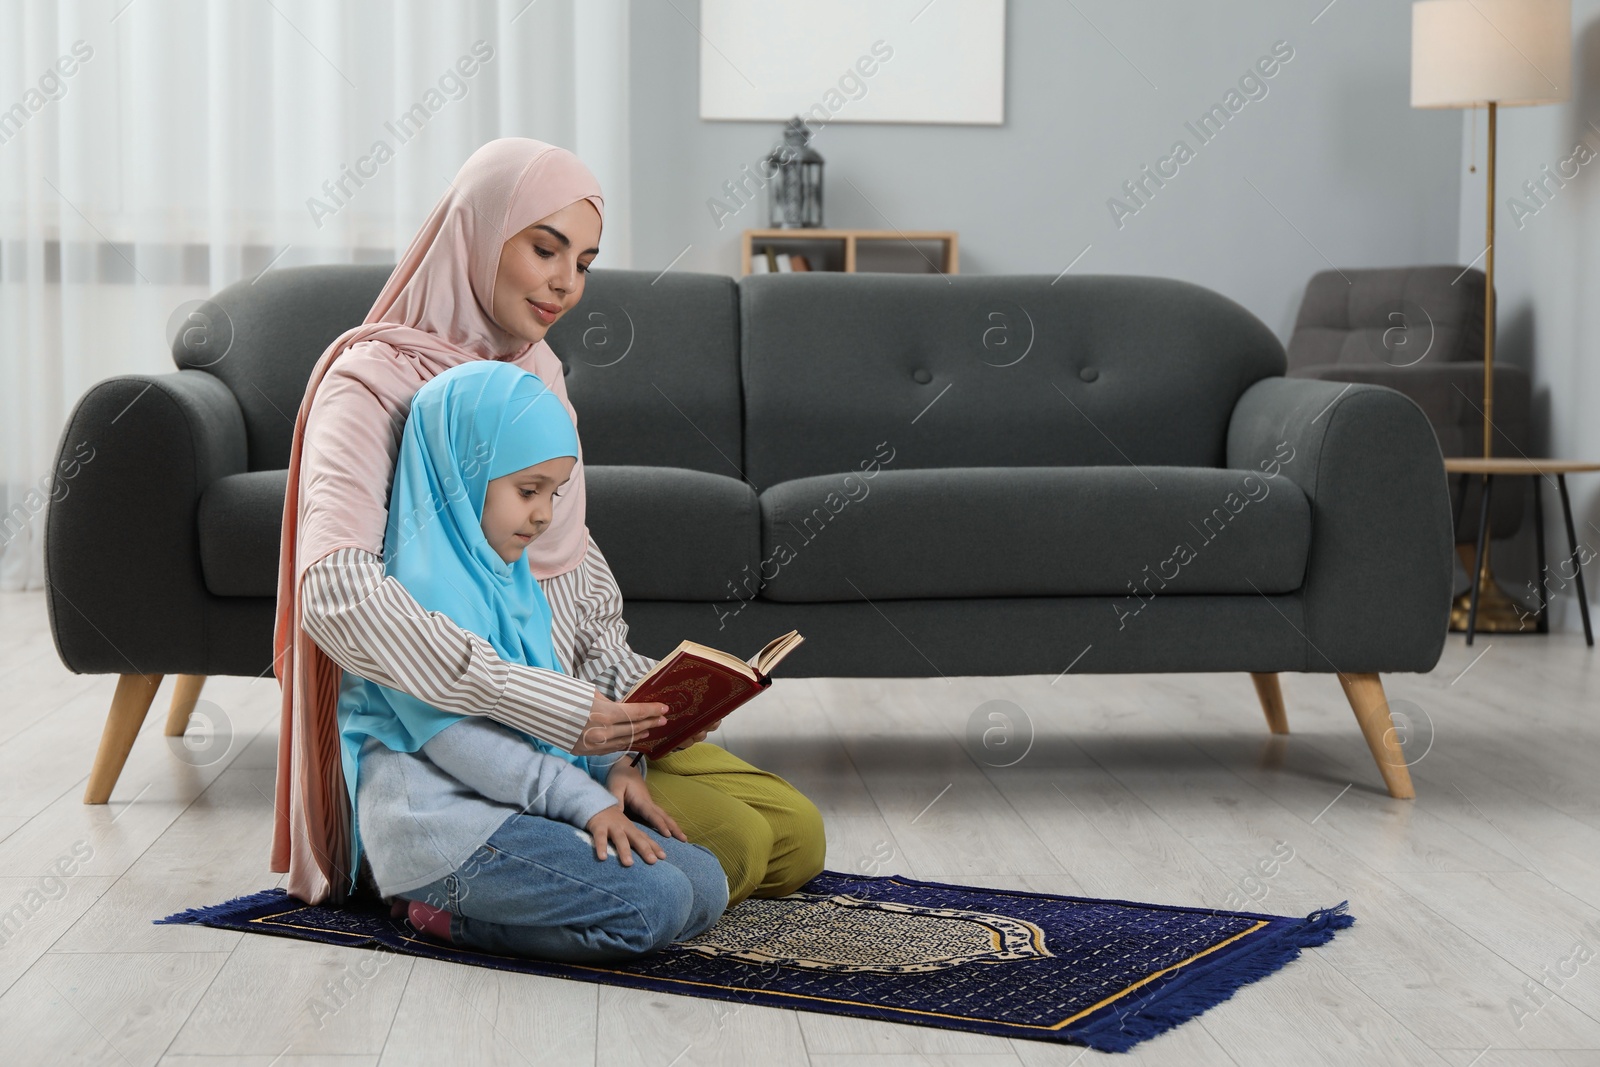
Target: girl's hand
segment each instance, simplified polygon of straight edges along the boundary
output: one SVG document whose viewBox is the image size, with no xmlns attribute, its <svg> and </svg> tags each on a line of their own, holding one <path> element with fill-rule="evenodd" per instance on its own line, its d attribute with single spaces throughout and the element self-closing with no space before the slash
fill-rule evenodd
<svg viewBox="0 0 1600 1067">
<path fill-rule="evenodd" d="M 620 760 L 612 766 L 607 778 L 607 789 L 621 801 L 624 811 L 655 829 L 660 834 L 686 842 L 686 836 L 672 817 L 654 801 L 639 770 L 626 760 Z"/>
<path fill-rule="evenodd" d="M 620 806 L 605 809 L 590 819 L 585 828 L 593 838 L 597 860 L 605 861 L 609 847 L 614 848 L 623 867 L 632 867 L 632 850 L 637 850 L 646 863 L 651 864 L 665 857 L 665 850 L 646 833 L 627 818 Z"/>
</svg>

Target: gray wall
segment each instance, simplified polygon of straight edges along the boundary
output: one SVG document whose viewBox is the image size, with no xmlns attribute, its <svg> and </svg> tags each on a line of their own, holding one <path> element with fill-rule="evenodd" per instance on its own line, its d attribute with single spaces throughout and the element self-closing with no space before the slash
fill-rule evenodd
<svg viewBox="0 0 1600 1067">
<path fill-rule="evenodd" d="M 1286 339 L 1307 277 L 1321 268 L 1457 261 L 1462 122 L 1458 114 L 1409 108 L 1410 5 L 1389 0 L 1279 0 L 1199 4 L 1173 0 L 1009 0 L 1007 19 L 1006 124 L 999 126 L 851 124 L 848 102 L 814 141 L 826 160 L 826 224 L 838 226 L 959 230 L 962 273 L 1059 273 L 1089 245 L 1073 272 L 1166 275 L 1201 283 L 1237 299 Z M 765 225 L 764 198 L 717 226 L 706 203 L 778 141 L 779 123 L 703 122 L 698 117 L 698 8 L 681 0 L 634 0 L 630 28 L 634 267 L 675 269 L 737 274 L 740 229 Z M 1208 144 L 1186 130 L 1280 40 L 1295 52 Z M 1195 155 L 1119 229 L 1106 203 L 1147 164 L 1154 167 L 1182 137 Z M 916 28 L 910 25 L 894 48 L 914 48 Z"/>
</svg>

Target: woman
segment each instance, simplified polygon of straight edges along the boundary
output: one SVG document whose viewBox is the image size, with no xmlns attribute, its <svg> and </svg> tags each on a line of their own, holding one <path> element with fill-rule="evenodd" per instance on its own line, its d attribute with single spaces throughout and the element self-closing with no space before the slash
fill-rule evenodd
<svg viewBox="0 0 1600 1067">
<path fill-rule="evenodd" d="M 340 762 L 336 706 L 342 669 L 416 697 L 447 712 L 482 715 L 582 756 L 623 752 L 657 706 L 620 704 L 617 699 L 655 663 L 629 649 L 615 579 L 586 528 L 582 450 L 547 530 L 527 551 L 528 564 L 550 603 L 557 648 L 583 618 L 607 620 L 608 647 L 575 674 L 505 663 L 488 643 L 417 604 L 398 581 L 385 577 L 381 557 L 395 456 L 411 398 L 433 376 L 470 359 L 504 359 L 548 382 L 576 424 L 560 362 L 542 338 L 582 297 L 586 271 L 597 253 L 605 203 L 592 173 L 566 150 L 522 137 L 490 141 L 468 159 L 401 259 L 363 323 L 335 339 L 312 370 L 295 429 L 284 512 L 274 664 L 283 692 L 272 870 L 289 874 L 285 889 L 310 903 L 343 899 L 349 882 L 350 812 Z M 647 778 L 651 794 L 693 840 L 714 852 L 728 876 L 730 905 L 747 896 L 789 893 L 821 870 L 825 841 L 816 807 L 785 781 L 696 738 L 697 742 L 652 762 Z"/>
</svg>

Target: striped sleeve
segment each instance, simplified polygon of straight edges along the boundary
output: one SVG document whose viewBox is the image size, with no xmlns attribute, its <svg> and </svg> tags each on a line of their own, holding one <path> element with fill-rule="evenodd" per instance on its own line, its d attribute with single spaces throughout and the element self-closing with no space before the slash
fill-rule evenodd
<svg viewBox="0 0 1600 1067">
<path fill-rule="evenodd" d="M 485 716 L 570 750 L 577 743 L 591 712 L 596 683 L 573 674 L 505 662 L 485 639 L 464 629 L 442 613 L 425 611 L 394 577 L 386 576 L 379 556 L 358 548 L 344 548 L 327 555 L 307 569 L 301 588 L 303 629 L 339 666 L 369 680 L 406 693 L 448 712 Z"/>
<path fill-rule="evenodd" d="M 658 662 L 632 650 L 627 641 L 628 627 L 622 616 L 623 602 L 620 590 L 604 556 L 591 536 L 588 541 L 584 560 L 571 573 L 541 582 L 556 621 L 556 641 L 573 673 L 595 684 L 609 699 L 618 700 Z M 631 750 L 613 756 L 589 757 L 592 773 L 604 782 L 612 763 L 635 752 Z M 648 759 L 638 762 L 640 773 L 648 777 Z"/>
<path fill-rule="evenodd" d="M 576 674 L 595 684 L 613 700 L 618 700 L 641 678 L 657 665 L 657 661 L 631 650 L 627 638 L 629 628 L 623 617 L 623 599 L 612 571 L 598 546 L 590 537 L 583 570 L 583 594 L 579 612 L 575 613 L 580 621 L 575 637 Z"/>
</svg>

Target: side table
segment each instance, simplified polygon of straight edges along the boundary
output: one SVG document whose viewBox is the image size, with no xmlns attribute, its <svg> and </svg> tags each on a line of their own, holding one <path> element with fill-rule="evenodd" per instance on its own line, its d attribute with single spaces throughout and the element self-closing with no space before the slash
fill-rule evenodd
<svg viewBox="0 0 1600 1067">
<path fill-rule="evenodd" d="M 1535 528 L 1541 602 L 1539 628 L 1543 633 L 1547 628 L 1548 597 L 1544 593 L 1545 553 L 1542 505 L 1540 487 L 1542 478 L 1554 475 L 1560 494 L 1569 550 L 1569 561 L 1574 572 L 1578 600 L 1587 644 L 1591 648 L 1595 645 L 1565 474 L 1600 471 L 1600 463 L 1574 460 L 1517 458 L 1447 457 L 1445 463 L 1446 473 L 1460 475 L 1461 496 L 1457 506 L 1456 523 L 1458 527 L 1469 477 L 1474 474 L 1482 476 L 1482 492 L 1476 554 L 1472 574 L 1471 602 L 1466 633 L 1466 644 L 1471 645 L 1474 637 L 1484 555 L 1486 548 L 1493 480 L 1497 476 L 1533 476 Z"/>
</svg>

